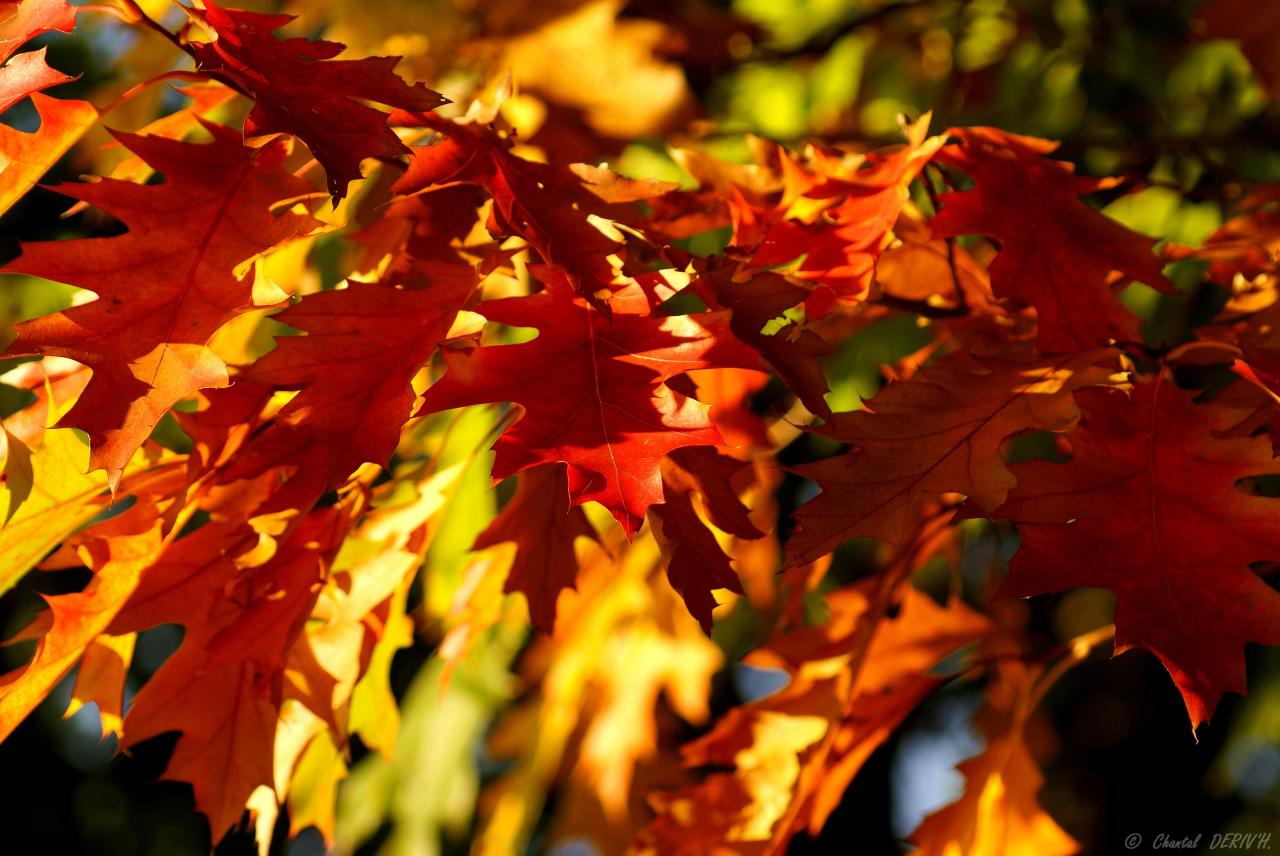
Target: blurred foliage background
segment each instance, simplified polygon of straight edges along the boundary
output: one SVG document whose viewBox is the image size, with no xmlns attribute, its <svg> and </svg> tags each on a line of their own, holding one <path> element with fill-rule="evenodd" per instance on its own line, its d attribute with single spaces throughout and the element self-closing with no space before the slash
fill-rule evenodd
<svg viewBox="0 0 1280 856">
<path fill-rule="evenodd" d="M 750 133 L 797 145 L 810 137 L 871 147 L 899 140 L 899 117 L 933 113 L 933 127 L 988 125 L 1062 141 L 1061 155 L 1089 174 L 1118 176 L 1140 192 L 1106 206 L 1107 213 L 1139 231 L 1196 246 L 1230 215 L 1250 185 L 1280 180 L 1280 107 L 1269 95 L 1280 45 L 1280 9 L 1190 0 L 866 0 L 551 0 L 291 0 L 243 5 L 297 12 L 299 32 L 347 42 L 353 54 L 403 53 L 402 73 L 425 81 L 463 106 L 510 71 L 517 93 L 503 107 L 527 154 L 559 162 L 607 162 L 626 173 L 692 182 L 688 152 L 701 148 L 746 162 Z M 1036 738 L 1048 782 L 1040 801 L 1089 852 L 1114 852 L 1129 832 L 1183 834 L 1280 830 L 1280 651 L 1250 651 L 1251 699 L 1226 698 L 1213 722 L 1194 739 L 1175 689 L 1152 656 L 1093 659 L 1072 671 L 1046 700 L 1049 725 Z M 411 595 L 415 644 L 395 654 L 389 686 L 402 707 L 402 739 L 392 760 L 357 744 L 337 808 L 339 852 L 404 856 L 468 852 L 477 794 L 512 764 L 494 752 L 493 721 L 523 692 L 517 664 L 531 640 L 497 627 L 462 661 L 442 696 L 432 598 L 456 589 L 467 548 L 492 511 L 486 471 L 459 451 L 441 448 L 464 464 L 458 513 L 444 523 L 427 565 L 434 583 Z M 154 782 L 170 749 L 162 738 L 123 758 L 102 741 L 92 707 L 62 720 L 68 686 L 0 748 L 0 763 L 15 783 L 0 802 L 5 853 L 167 856 L 208 851 L 208 833 L 184 785 Z M 962 781 L 953 766 L 981 745 L 969 722 L 980 691 L 961 685 L 926 704 L 867 764 L 819 840 L 797 839 L 792 852 L 895 853 L 923 815 L 957 796 Z M 179 58 L 103 16 L 83 16 L 76 35 L 44 37 L 54 66 L 83 76 L 66 90 L 104 105 L 136 79 L 162 72 Z M 912 326 L 894 322 L 861 331 L 828 365 L 839 407 L 855 406 L 883 383 L 879 367 L 915 349 Z M 1125 297 L 1146 319 L 1149 341 L 1177 342 L 1188 319 L 1221 306 L 1222 295 L 1201 285 L 1197 270 L 1173 269 L 1185 293 L 1167 298 L 1135 285 Z M 1087 590 L 1008 607 L 1049 643 L 1109 622 L 1109 594 Z M 61 220 L 62 199 L 37 190 L 0 220 L 0 255 L 13 256 L 17 239 L 58 237 L 88 230 L 84 217 Z M 958 568 L 975 599 L 1014 548 L 1014 535 L 974 523 Z M 8 636 L 29 617 L 36 594 L 75 589 L 78 581 L 46 573 L 0 602 L 0 629 Z M 71 297 L 14 283 L 0 291 L 0 316 L 7 324 L 50 311 Z M 712 715 L 764 691 L 763 676 L 729 666 L 713 684 Z M 745 599 L 714 633 L 730 662 L 758 640 Z M 131 131 L 165 108 L 163 89 L 109 114 L 107 124 Z M 133 681 L 138 684 L 177 644 L 162 628 L 141 638 Z M 336 238 L 313 249 L 306 275 L 331 286 L 341 246 Z M 840 550 L 830 578 L 852 580 L 870 568 L 866 544 Z M 289 842 L 282 826 L 271 852 L 302 856 L 324 851 L 313 831 Z M 82 146 L 49 177 L 66 180 L 97 168 L 91 146 Z M 830 451 L 802 436 L 782 454 L 785 464 L 815 459 Z M 467 450 L 492 427 L 480 417 L 450 435 Z M 252 853 L 248 831 L 227 838 L 220 853 Z M 804 483 L 784 484 L 782 514 L 804 499 Z M 179 11 L 157 0 L 143 4 L 156 17 L 176 25 Z M 663 739 L 685 740 L 696 733 L 673 718 Z M 595 852 L 562 839 L 552 851 L 565 856 Z M 18 108 L 4 118 L 19 127 L 33 118 Z M 552 792 L 547 799 L 571 803 L 573 794 Z M 530 847 L 544 850 L 541 826 Z M 493 840 L 476 850 L 502 852 Z"/>
</svg>

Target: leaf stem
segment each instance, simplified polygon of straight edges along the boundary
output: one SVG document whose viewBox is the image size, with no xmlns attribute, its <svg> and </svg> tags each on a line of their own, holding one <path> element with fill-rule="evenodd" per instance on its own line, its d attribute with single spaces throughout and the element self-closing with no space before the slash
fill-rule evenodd
<svg viewBox="0 0 1280 856">
<path fill-rule="evenodd" d="M 947 258 L 953 286 L 956 294 L 957 308 L 961 314 L 968 314 L 967 299 L 962 286 L 957 264 L 956 247 L 956 238 L 952 236 L 945 239 L 947 248 Z M 924 168 L 922 182 L 932 205 L 935 217 L 942 209 L 938 194 L 930 177 L 930 171 L 936 173 L 940 182 L 944 185 L 948 184 L 946 175 L 939 167 L 929 162 Z"/>
<path fill-rule="evenodd" d="M 148 15 L 135 0 L 123 0 L 125 7 L 137 17 L 131 23 L 141 23 L 161 35 L 181 51 L 190 55 L 190 50 L 177 36 Z"/>
<path fill-rule="evenodd" d="M 1029 699 L 1029 709 L 1036 708 L 1055 682 L 1073 667 L 1088 657 L 1097 646 L 1115 638 L 1115 624 L 1110 624 L 1080 635 L 1064 643 L 1066 655 L 1062 657 L 1049 668 L 1037 683 Z"/>
</svg>

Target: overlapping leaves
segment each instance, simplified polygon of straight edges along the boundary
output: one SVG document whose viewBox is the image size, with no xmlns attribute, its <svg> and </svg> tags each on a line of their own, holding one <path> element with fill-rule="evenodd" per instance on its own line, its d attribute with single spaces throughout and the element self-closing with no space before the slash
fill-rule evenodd
<svg viewBox="0 0 1280 856">
<path fill-rule="evenodd" d="M 5 355 L 35 358 L 3 376 L 30 401 L 4 420 L 0 591 L 35 567 L 87 569 L 84 590 L 55 596 L 15 641 L 35 641 L 34 653 L 0 683 L 0 736 L 6 736 L 75 668 L 72 708 L 94 704 L 123 747 L 179 731 L 165 776 L 189 783 L 216 840 L 248 811 L 268 830 L 281 806 L 337 841 L 333 791 L 351 771 L 350 794 L 385 773 L 348 770 L 352 735 L 392 765 L 399 749 L 431 755 L 420 732 L 398 735 L 391 660 L 417 633 L 438 641 L 442 662 L 422 674 L 462 680 L 467 741 L 503 707 L 492 750 L 513 765 L 492 784 L 477 835 L 483 847 L 529 842 L 552 790 L 611 848 L 660 853 L 782 852 L 795 834 L 818 832 L 865 761 L 925 699 L 951 681 L 988 679 L 984 753 L 964 765 L 966 795 L 926 820 L 913 837 L 924 852 L 1071 852 L 1076 845 L 1034 801 L 1041 779 L 1024 733 L 1050 680 L 1031 641 L 950 595 L 940 604 L 911 583 L 931 563 L 955 563 L 961 517 L 1013 522 L 1022 540 L 1001 594 L 1025 596 L 1088 585 L 1116 592 L 1116 649 L 1148 648 L 1166 665 L 1199 727 L 1226 691 L 1245 691 L 1243 646 L 1280 643 L 1276 596 L 1258 572 L 1280 558 L 1273 497 L 1277 372 L 1274 191 L 1257 193 L 1204 248 L 1165 248 L 1166 258 L 1202 257 L 1210 280 L 1237 289 L 1221 316 L 1179 349 L 1146 346 L 1119 292 L 1133 281 L 1170 291 L 1155 244 L 1098 211 L 1094 195 L 1117 187 L 1050 158 L 1054 143 L 980 127 L 929 137 L 927 117 L 905 127 L 905 144 L 872 152 L 814 145 L 797 152 L 753 142 L 754 164 L 726 164 L 693 147 L 677 152 L 699 188 L 625 178 L 604 167 L 529 159 L 496 104 L 475 106 L 462 121 L 430 114 L 444 98 L 395 74 L 396 58 L 337 59 L 343 45 L 275 34 L 292 20 L 204 3 L 170 43 L 194 60 L 192 75 L 243 95 L 247 119 L 234 129 L 203 118 L 224 96 L 116 139 L 136 158 L 115 175 L 54 189 L 118 220 L 118 233 L 25 244 L 3 271 L 80 288 L 72 306 L 22 323 Z M 0 130 L 0 210 L 10 205 L 97 119 L 94 107 L 38 94 L 69 79 L 38 52 L 14 53 L 34 35 L 73 27 L 73 9 L 49 0 L 0 9 L 0 111 L 29 96 L 44 119 L 36 134 Z M 786 677 L 777 693 L 731 707 L 671 765 L 672 717 L 699 725 L 712 715 L 711 679 L 725 657 L 706 635 L 728 614 L 764 629 L 748 662 Z M 924 344 L 877 364 L 863 408 L 848 411 L 844 366 L 878 324 L 906 319 Z M 168 623 L 183 627 L 183 646 L 125 703 L 135 635 Z M 882 543 L 869 580 L 837 586 L 822 582 L 829 554 L 857 537 Z M 1193 390 L 1179 368 L 1209 362 L 1245 379 Z M 776 507 L 787 479 L 817 485 L 783 528 Z M 335 203 L 368 171 L 350 201 L 323 212 L 310 161 L 317 162 Z M 723 253 L 692 254 L 688 241 L 720 228 L 729 234 Z M 806 460 L 783 473 L 778 456 L 807 431 Z M 515 702 L 514 676 L 539 689 Z M 544 634 L 523 652 L 527 619 Z"/>
</svg>

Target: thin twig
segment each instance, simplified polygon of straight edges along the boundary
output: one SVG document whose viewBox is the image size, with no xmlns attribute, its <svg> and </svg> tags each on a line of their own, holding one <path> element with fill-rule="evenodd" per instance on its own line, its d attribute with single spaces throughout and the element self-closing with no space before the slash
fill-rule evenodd
<svg viewBox="0 0 1280 856">
<path fill-rule="evenodd" d="M 946 239 L 948 265 L 956 295 L 957 307 L 967 312 L 968 308 L 966 296 L 963 289 L 958 269 L 956 249 L 956 238 L 953 236 Z M 932 205 L 935 217 L 941 210 L 942 206 L 930 177 L 930 170 L 936 172 L 942 182 L 947 183 L 946 175 L 935 165 L 926 163 L 922 177 L 924 187 Z"/>
<path fill-rule="evenodd" d="M 141 23 L 158 33 L 184 53 L 191 54 L 189 47 L 182 42 L 177 36 L 148 15 L 135 0 L 123 0 L 125 6 L 137 16 L 137 23 Z"/>
<path fill-rule="evenodd" d="M 913 312 L 922 316 L 935 319 L 940 319 L 964 317 L 970 313 L 967 306 L 962 303 L 956 306 L 935 306 L 924 300 L 909 299 L 886 294 L 882 294 L 876 299 L 877 303 L 892 308 Z"/>
<path fill-rule="evenodd" d="M 1077 664 L 1087 658 L 1094 648 L 1115 638 L 1115 624 L 1110 624 L 1072 639 L 1065 643 L 1066 655 L 1061 658 L 1040 677 L 1029 698 L 1029 708 L 1035 708 L 1058 679 Z"/>
<path fill-rule="evenodd" d="M 200 68 L 199 60 L 189 44 L 181 38 L 150 17 L 138 4 L 135 0 L 123 0 L 127 7 L 137 16 L 135 23 L 141 23 L 161 35 L 181 51 L 191 57 L 196 64 L 198 74 L 202 75 L 208 79 L 216 80 L 242 95 L 256 101 L 256 97 L 233 78 L 215 71 Z"/>
</svg>

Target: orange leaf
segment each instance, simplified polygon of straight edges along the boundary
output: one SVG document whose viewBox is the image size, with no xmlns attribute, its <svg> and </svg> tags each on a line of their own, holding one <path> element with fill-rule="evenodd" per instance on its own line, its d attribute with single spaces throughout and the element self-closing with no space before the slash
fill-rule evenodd
<svg viewBox="0 0 1280 856">
<path fill-rule="evenodd" d="M 554 628 L 557 597 L 562 589 L 574 587 L 578 567 L 573 544 L 579 536 L 597 539 L 597 534 L 581 508 L 571 505 L 566 467 L 558 464 L 545 464 L 526 469 L 520 474 L 516 494 L 485 531 L 477 537 L 473 550 L 480 550 L 505 542 L 514 542 L 518 548 L 503 589 L 507 593 L 518 591 L 526 596 L 534 625 L 547 633 Z"/>
<path fill-rule="evenodd" d="M 107 178 L 91 184 L 59 185 L 59 192 L 102 208 L 125 222 L 130 230 L 119 236 L 23 244 L 23 254 L 3 269 L 88 288 L 99 296 L 97 300 L 21 324 L 7 355 L 40 354 L 69 357 L 90 367 L 94 373 L 82 396 L 59 425 L 81 428 L 91 436 L 91 467 L 106 469 L 113 488 L 118 483 L 126 463 L 169 407 L 201 388 L 228 385 L 225 365 L 205 344 L 226 320 L 253 307 L 253 282 L 236 276 L 239 265 L 316 225 L 309 216 L 296 213 L 274 214 L 273 207 L 310 193 L 311 185 L 283 170 L 284 144 L 274 143 L 255 150 L 242 147 L 237 135 L 220 126 L 206 125 L 215 138 L 210 144 L 191 144 L 152 136 L 117 135 L 125 145 L 166 176 L 163 185 L 141 185 Z"/>
<path fill-rule="evenodd" d="M 97 530 L 95 539 L 87 546 L 87 562 L 94 570 L 94 577 L 83 592 L 48 598 L 53 621 L 49 631 L 41 640 L 33 660 L 16 679 L 0 688 L 0 739 L 7 737 L 36 706 L 62 677 L 69 672 L 96 637 L 107 630 L 134 591 L 144 570 L 154 561 L 161 548 L 161 520 L 153 504 L 142 500 L 127 514 L 114 519 Z"/>
</svg>

